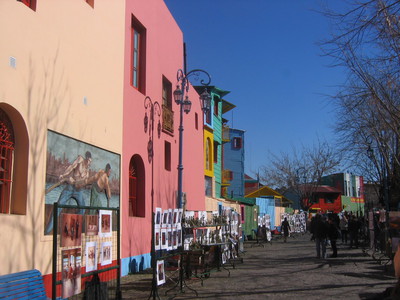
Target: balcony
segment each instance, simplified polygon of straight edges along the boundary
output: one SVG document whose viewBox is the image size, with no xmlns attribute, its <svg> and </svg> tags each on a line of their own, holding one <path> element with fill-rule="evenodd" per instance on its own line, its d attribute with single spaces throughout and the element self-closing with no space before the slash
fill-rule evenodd
<svg viewBox="0 0 400 300">
<path fill-rule="evenodd" d="M 162 105 L 162 111 L 163 109 L 162 118 L 162 130 L 168 133 L 173 134 L 174 130 L 174 113 L 171 109 L 164 105 Z"/>
<path fill-rule="evenodd" d="M 229 126 L 225 125 L 223 125 L 222 132 L 222 140 L 223 144 L 225 142 L 229 142 L 230 140 L 230 130 Z"/>
</svg>

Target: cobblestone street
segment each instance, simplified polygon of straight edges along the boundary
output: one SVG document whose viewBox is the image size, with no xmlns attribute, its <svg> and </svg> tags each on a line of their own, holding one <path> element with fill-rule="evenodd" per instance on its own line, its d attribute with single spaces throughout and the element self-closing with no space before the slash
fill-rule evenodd
<svg viewBox="0 0 400 300">
<path fill-rule="evenodd" d="M 173 289 L 166 294 L 164 293 L 175 286 L 171 282 L 159 288 L 160 299 L 383 299 L 385 290 L 390 287 L 394 287 L 396 281 L 391 264 L 386 267 L 375 260 L 369 255 L 363 253 L 362 248 L 352 249 L 338 242 L 338 258 L 316 259 L 315 243 L 310 240 L 310 234 L 290 238 L 286 244 L 282 239 L 273 240 L 272 244 L 264 244 L 264 247 L 257 246 L 252 242 L 245 242 L 245 252 L 242 264 L 237 264 L 235 268 L 229 267 L 230 275 L 227 270 L 221 269 L 221 271 L 212 273 L 210 278 L 206 279 L 201 287 L 201 280 L 187 280 L 181 294 L 179 287 Z M 151 274 L 141 274 L 139 275 L 130 275 L 122 278 L 122 291 L 123 299 L 146 299 L 150 297 L 151 283 Z M 197 296 L 191 289 L 197 290 Z M 328 248 L 328 254 L 332 251 Z"/>
</svg>

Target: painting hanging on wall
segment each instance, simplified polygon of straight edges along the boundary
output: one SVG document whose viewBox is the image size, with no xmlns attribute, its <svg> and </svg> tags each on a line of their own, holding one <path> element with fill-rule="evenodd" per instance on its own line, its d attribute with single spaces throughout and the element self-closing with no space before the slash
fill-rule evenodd
<svg viewBox="0 0 400 300">
<path fill-rule="evenodd" d="M 74 212 L 69 213 L 84 214 L 98 214 L 98 208 L 105 208 L 109 207 L 116 208 L 120 206 L 120 155 L 52 131 L 48 129 L 47 138 L 47 159 L 46 168 L 45 201 L 44 232 L 46 236 L 53 232 L 53 204 L 57 202 L 60 205 L 83 206 L 90 206 L 95 209 L 86 210 L 76 208 Z M 56 214 L 61 215 L 61 208 Z"/>
</svg>

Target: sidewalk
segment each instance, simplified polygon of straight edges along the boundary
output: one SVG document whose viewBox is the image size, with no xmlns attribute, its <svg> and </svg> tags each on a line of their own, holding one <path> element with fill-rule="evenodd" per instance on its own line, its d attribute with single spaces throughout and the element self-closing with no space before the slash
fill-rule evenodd
<svg viewBox="0 0 400 300">
<path fill-rule="evenodd" d="M 315 243 L 310 240 L 310 234 L 289 238 L 286 244 L 282 239 L 273 240 L 272 245 L 264 243 L 265 247 L 256 246 L 252 247 L 252 242 L 245 243 L 245 252 L 243 256 L 244 264 L 237 264 L 235 268 L 229 267 L 230 274 L 222 268 L 220 272 L 212 273 L 210 278 L 206 279 L 202 287 L 200 280 L 186 280 L 188 287 L 197 291 L 198 296 L 191 290 L 184 286 L 180 294 L 179 286 L 165 295 L 166 290 L 171 289 L 174 285 L 170 283 L 159 287 L 159 299 L 286 299 L 384 299 L 383 292 L 388 288 L 394 287 L 397 281 L 394 276 L 392 265 L 384 266 L 363 253 L 362 249 L 350 249 L 338 241 L 338 258 L 316 259 Z M 123 299 L 148 299 L 151 291 L 151 274 L 142 274 L 123 277 L 121 281 Z M 328 255 L 332 251 L 328 249 Z"/>
</svg>

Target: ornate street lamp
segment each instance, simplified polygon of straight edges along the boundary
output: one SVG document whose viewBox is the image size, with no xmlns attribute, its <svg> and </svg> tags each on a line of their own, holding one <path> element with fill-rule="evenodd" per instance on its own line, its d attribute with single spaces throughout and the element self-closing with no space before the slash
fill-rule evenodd
<svg viewBox="0 0 400 300">
<path fill-rule="evenodd" d="M 154 120 L 157 115 L 158 117 L 157 134 L 159 139 L 161 134 L 161 125 L 160 121 L 161 111 L 161 107 L 157 101 L 153 102 L 149 96 L 146 96 L 144 100 L 145 115 L 144 120 L 144 130 L 146 134 L 149 130 L 148 153 L 148 160 L 151 165 L 152 172 L 151 177 L 151 210 L 152 214 L 151 223 L 152 228 L 151 249 L 151 265 L 153 274 L 152 283 L 152 288 L 151 293 L 149 298 L 157 299 L 156 298 L 160 299 L 157 288 L 156 265 L 155 238 L 155 224 L 154 201 L 154 160 L 153 162 L 154 154 L 153 142 L 154 136 Z M 147 110 L 149 109 L 150 121 L 147 114 Z"/>
<path fill-rule="evenodd" d="M 180 106 L 179 141 L 179 151 L 178 174 L 178 207 L 183 208 L 182 178 L 183 174 L 183 165 L 182 160 L 183 156 L 183 111 L 187 114 L 191 111 L 191 102 L 187 94 L 189 90 L 189 77 L 193 76 L 195 80 L 200 82 L 200 84 L 204 86 L 204 90 L 199 97 L 201 104 L 202 111 L 205 113 L 210 110 L 211 98 L 207 88 L 211 81 L 211 77 L 206 71 L 199 69 L 195 69 L 185 74 L 180 68 L 177 73 L 177 78 L 178 84 L 176 90 L 173 92 L 174 102 Z M 206 79 L 200 79 L 200 76 L 204 76 Z"/>
</svg>

